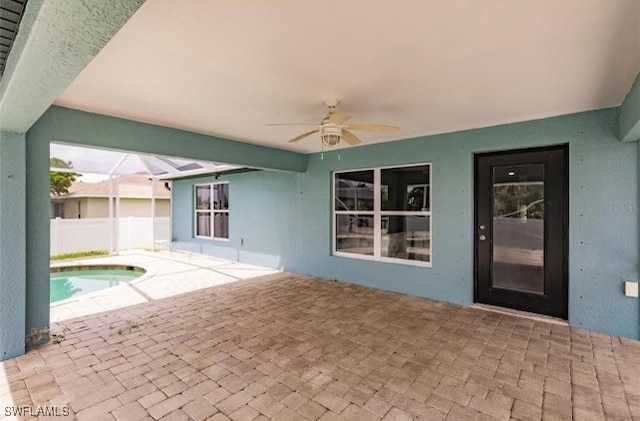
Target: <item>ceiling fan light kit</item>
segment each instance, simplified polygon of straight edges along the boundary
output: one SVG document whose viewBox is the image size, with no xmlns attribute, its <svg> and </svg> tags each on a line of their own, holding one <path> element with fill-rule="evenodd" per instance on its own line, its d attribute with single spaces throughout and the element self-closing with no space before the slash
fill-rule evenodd
<svg viewBox="0 0 640 421">
<path fill-rule="evenodd" d="M 329 127 L 323 127 L 321 135 L 321 139 L 324 146 L 331 147 L 337 146 L 342 139 L 342 129 L 339 127 L 333 127 L 327 126 Z"/>
</svg>

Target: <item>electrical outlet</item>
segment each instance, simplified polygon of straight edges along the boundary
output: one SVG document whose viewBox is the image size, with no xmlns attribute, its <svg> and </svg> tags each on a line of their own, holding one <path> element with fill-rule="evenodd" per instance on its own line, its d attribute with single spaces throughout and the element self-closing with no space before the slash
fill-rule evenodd
<svg viewBox="0 0 640 421">
<path fill-rule="evenodd" d="M 639 296 L 639 289 L 638 282 L 626 281 L 625 282 L 625 295 L 629 297 L 633 297 L 638 298 Z"/>
</svg>

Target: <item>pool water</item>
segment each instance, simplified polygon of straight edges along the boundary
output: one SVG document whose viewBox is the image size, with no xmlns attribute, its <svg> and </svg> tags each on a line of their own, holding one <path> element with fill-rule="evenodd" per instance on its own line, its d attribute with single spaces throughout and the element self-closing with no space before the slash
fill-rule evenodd
<svg viewBox="0 0 640 421">
<path fill-rule="evenodd" d="M 50 273 L 50 303 L 52 303 L 69 298 L 87 294 L 119 285 L 119 284 L 137 278 L 143 274 L 137 271 L 120 269 L 87 269 L 85 270 L 54 272 Z"/>
</svg>

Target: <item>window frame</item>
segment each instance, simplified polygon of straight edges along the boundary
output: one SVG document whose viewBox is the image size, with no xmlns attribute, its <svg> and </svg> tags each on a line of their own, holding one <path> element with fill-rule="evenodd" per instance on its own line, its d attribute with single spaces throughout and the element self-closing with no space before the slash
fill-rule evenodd
<svg viewBox="0 0 640 421">
<path fill-rule="evenodd" d="M 217 181 L 215 182 L 194 184 L 193 187 L 193 234 L 194 238 L 227 242 L 230 241 L 230 232 L 228 232 L 229 237 L 216 237 L 215 232 L 214 213 L 225 213 L 229 216 L 229 209 L 214 209 L 213 198 L 214 200 L 214 194 L 213 190 L 215 185 L 229 184 L 229 181 Z M 210 209 L 197 209 L 197 187 L 210 187 Z M 198 219 L 197 217 L 199 213 L 210 214 L 210 228 L 211 236 L 198 235 L 197 230 L 197 223 Z M 229 208 L 231 201 L 229 196 Z M 230 197 L 230 189 L 228 186 L 229 195 Z"/>
<path fill-rule="evenodd" d="M 331 176 L 331 252 L 332 256 L 362 260 L 422 267 L 423 268 L 432 268 L 433 264 L 433 204 L 432 200 L 433 190 L 433 164 L 429 162 L 414 163 L 358 168 L 332 171 Z M 381 173 L 383 169 L 405 168 L 419 166 L 429 166 L 429 183 L 423 185 L 429 187 L 429 211 L 383 211 L 381 201 Z M 381 256 L 382 250 L 382 218 L 386 216 L 429 216 L 429 262 Z M 336 190 L 336 175 L 359 171 L 373 171 L 374 197 L 373 211 L 342 211 L 336 210 Z M 336 237 L 336 216 L 341 214 L 354 215 L 358 214 L 373 215 L 374 223 L 373 246 L 373 255 L 367 255 L 338 251 Z"/>
</svg>

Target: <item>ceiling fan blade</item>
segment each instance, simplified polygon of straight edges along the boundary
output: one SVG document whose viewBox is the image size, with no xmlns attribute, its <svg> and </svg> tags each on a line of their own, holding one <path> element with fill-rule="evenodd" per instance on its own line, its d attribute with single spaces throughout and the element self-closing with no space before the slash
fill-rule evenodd
<svg viewBox="0 0 640 421">
<path fill-rule="evenodd" d="M 342 124 L 349 120 L 350 116 L 344 113 L 341 112 L 331 111 L 325 120 L 326 121 L 336 124 Z"/>
<path fill-rule="evenodd" d="M 317 130 L 310 131 L 300 135 L 288 141 L 288 143 L 290 143 L 298 141 L 303 139 L 317 132 L 319 132 L 319 129 L 315 129 Z"/>
<path fill-rule="evenodd" d="M 363 142 L 360 139 L 352 133 L 348 131 L 343 129 L 342 132 L 342 139 L 350 145 L 356 145 Z"/>
<path fill-rule="evenodd" d="M 265 126 L 271 127 L 290 126 L 318 126 L 318 124 L 308 123 L 272 123 L 268 124 L 265 124 Z"/>
<path fill-rule="evenodd" d="M 399 132 L 400 128 L 395 126 L 385 125 L 363 124 L 350 124 L 346 127 L 351 130 L 373 131 L 389 133 Z"/>
</svg>

